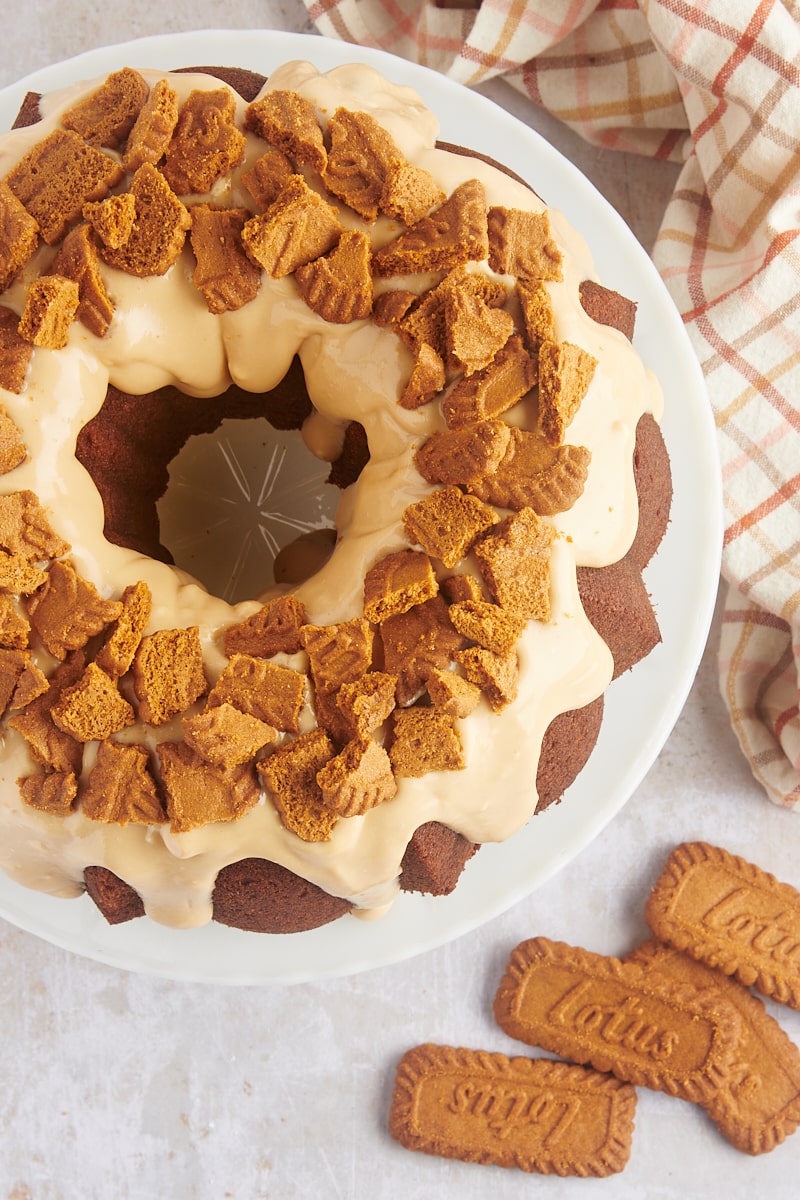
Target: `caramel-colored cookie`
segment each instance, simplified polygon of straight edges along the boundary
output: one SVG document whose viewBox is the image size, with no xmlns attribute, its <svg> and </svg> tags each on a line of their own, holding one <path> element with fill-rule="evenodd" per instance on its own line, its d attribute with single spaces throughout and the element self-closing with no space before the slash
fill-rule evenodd
<svg viewBox="0 0 800 1200">
<path fill-rule="evenodd" d="M 33 348 L 32 344 L 20 335 L 18 330 L 19 314 L 5 306 L 0 306 L 0 387 L 17 394 L 21 392 L 24 385 Z"/>
<path fill-rule="evenodd" d="M 150 765 L 150 756 L 146 747 L 108 740 L 100 743 L 94 765 L 89 773 L 81 793 L 80 808 L 84 815 L 92 820 L 125 826 L 129 823 L 149 825 L 162 824 L 167 818 Z"/>
<path fill-rule="evenodd" d="M 327 130 L 330 146 L 326 168 L 323 177 L 329 191 L 369 222 L 376 221 L 382 196 L 390 168 L 403 159 L 390 134 L 367 112 L 352 112 L 339 107 L 329 120 Z"/>
<path fill-rule="evenodd" d="M 309 187 L 302 176 L 291 175 L 266 213 L 254 215 L 243 227 L 242 240 L 250 258 L 275 278 L 282 278 L 329 251 L 337 242 L 343 231 L 335 208 L 327 203 L 319 194 Z"/>
<path fill-rule="evenodd" d="M 39 238 L 39 232 L 37 222 L 26 210 L 21 202 L 4 182 L 0 182 L 0 290 L 5 291 L 18 275 L 37 249 Z"/>
<path fill-rule="evenodd" d="M 486 258 L 488 253 L 485 192 L 479 181 L 470 180 L 459 186 L 443 204 L 376 252 L 373 261 L 374 270 L 379 276 L 406 275 L 431 271 L 448 271 L 461 264 Z"/>
<path fill-rule="evenodd" d="M 738 1149 L 754 1155 L 772 1150 L 794 1132 L 800 1122 L 800 1052 L 781 1027 L 767 1012 L 762 1001 L 732 979 L 671 947 L 652 941 L 641 946 L 627 958 L 677 982 L 697 987 L 715 987 L 737 1011 L 741 1020 L 741 1032 L 727 1082 L 706 1106 L 708 1113 L 723 1135 Z"/>
<path fill-rule="evenodd" d="M 648 899 L 644 916 L 657 937 L 716 968 L 782 1003 L 800 1009 L 800 892 L 757 866 L 718 847 L 699 842 L 682 844 L 672 852 Z"/>
<path fill-rule="evenodd" d="M 494 1001 L 495 1019 L 509 1035 L 575 1061 L 585 1063 L 630 1082 L 698 1102 L 709 1102 L 728 1082 L 741 1024 L 737 1012 L 716 990 L 680 986 L 638 966 L 544 938 L 526 940 L 513 951 Z"/>
<path fill-rule="evenodd" d="M 327 158 L 322 132 L 317 119 L 314 105 L 298 93 L 286 90 L 275 90 L 252 102 L 246 113 L 245 128 L 261 137 L 299 163 L 303 163 L 320 172 L 325 169 Z"/>
<path fill-rule="evenodd" d="M 108 293 L 101 275 L 96 247 L 89 224 L 83 224 L 68 232 L 52 264 L 52 273 L 73 281 L 78 286 L 78 303 L 75 315 L 96 337 L 104 337 L 114 316 L 114 305 Z"/>
<path fill-rule="evenodd" d="M 177 195 L 209 192 L 216 181 L 240 163 L 244 155 L 245 139 L 235 122 L 236 108 L 234 97 L 225 88 L 211 91 L 194 90 L 180 109 L 171 140 L 167 148 L 163 174 L 170 186 Z"/>
<path fill-rule="evenodd" d="M 117 249 L 101 243 L 99 250 L 102 258 L 111 266 L 139 277 L 164 275 L 177 259 L 184 245 L 191 220 L 189 211 L 178 198 L 163 175 L 151 163 L 145 162 L 136 171 L 130 185 L 136 208 L 136 218 L 129 238 Z"/>
<path fill-rule="evenodd" d="M 149 93 L 149 88 L 143 77 L 135 70 L 126 67 L 109 75 L 101 86 L 87 98 L 64 113 L 61 122 L 63 128 L 74 131 L 92 146 L 116 149 L 125 141 L 132 129 Z"/>
<path fill-rule="evenodd" d="M 357 319 L 364 319 L 370 315 L 373 301 L 373 287 L 369 267 L 371 252 L 369 238 L 361 231 L 345 231 L 330 254 L 300 266 L 295 273 L 295 281 L 301 296 L 310 308 L 329 323 L 344 324 Z"/>
<path fill-rule="evenodd" d="M 194 283 L 203 296 L 208 310 L 214 314 L 238 310 L 255 297 L 260 286 L 261 273 L 246 255 L 241 242 L 241 232 L 249 214 L 245 208 L 219 209 L 207 204 L 198 204 L 191 207 L 191 222 L 190 241 L 197 263 L 193 278 Z"/>
<path fill-rule="evenodd" d="M 607 1176 L 623 1169 L 630 1155 L 636 1098 L 633 1087 L 586 1068 L 551 1061 L 428 1044 L 407 1051 L 398 1064 L 389 1121 L 391 1135 L 406 1148 L 456 1159 L 563 1176 Z"/>
<path fill-rule="evenodd" d="M 69 224 L 77 220 L 86 201 L 102 199 L 124 174 L 121 164 L 86 143 L 74 132 L 56 129 L 45 139 L 35 144 L 6 177 L 6 184 L 38 224 L 42 236 L 48 245 L 55 245 L 63 238 Z"/>
</svg>

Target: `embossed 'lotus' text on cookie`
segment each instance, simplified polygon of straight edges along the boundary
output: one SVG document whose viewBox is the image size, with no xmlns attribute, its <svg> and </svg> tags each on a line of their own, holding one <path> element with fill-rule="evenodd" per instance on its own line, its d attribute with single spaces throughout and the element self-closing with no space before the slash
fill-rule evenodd
<svg viewBox="0 0 800 1200">
<path fill-rule="evenodd" d="M 741 1020 L 741 1030 L 726 1083 L 704 1107 L 724 1137 L 740 1150 L 755 1155 L 772 1150 L 794 1132 L 800 1122 L 800 1051 L 766 1009 L 762 1001 L 733 979 L 672 947 L 653 941 L 641 945 L 627 958 L 680 983 L 700 987 L 714 987 L 737 1011 Z"/>
<path fill-rule="evenodd" d="M 631 964 L 543 938 L 534 938 L 522 943 L 512 954 L 494 1002 L 495 1016 L 502 1028 L 514 1037 L 640 1085 L 696 1101 L 707 1102 L 727 1082 L 741 1022 L 734 1008 L 712 990 L 682 987 Z"/>
<path fill-rule="evenodd" d="M 406 1148 L 456 1159 L 563 1176 L 606 1176 L 621 1170 L 629 1159 L 636 1099 L 633 1087 L 585 1068 L 542 1059 L 509 1058 L 504 1055 L 445 1046 L 423 1045 L 407 1052 L 398 1064 L 389 1122 L 391 1135 Z"/>
<path fill-rule="evenodd" d="M 800 1008 L 800 892 L 747 861 L 706 843 L 685 843 L 673 851 L 651 893 L 646 906 L 646 918 L 653 932 L 662 940 L 738 978 L 740 982 L 794 1008 Z"/>
</svg>

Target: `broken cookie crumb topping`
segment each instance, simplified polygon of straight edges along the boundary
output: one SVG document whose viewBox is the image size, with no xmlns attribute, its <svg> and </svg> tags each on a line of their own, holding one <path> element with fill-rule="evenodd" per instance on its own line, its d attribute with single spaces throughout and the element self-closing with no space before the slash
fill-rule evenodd
<svg viewBox="0 0 800 1200">
<path fill-rule="evenodd" d="M 550 621 L 550 561 L 555 532 L 547 518 L 572 506 L 583 492 L 590 452 L 566 439 L 598 365 L 586 349 L 557 338 L 548 287 L 564 280 L 562 257 L 547 214 L 489 205 L 481 181 L 468 178 L 447 195 L 428 171 L 407 161 L 390 134 L 368 113 L 342 109 L 324 114 L 295 91 L 267 91 L 240 113 L 228 87 L 193 91 L 182 105 L 166 78 L 150 87 L 139 73 L 125 68 L 62 116 L 62 125 L 35 145 L 0 183 L 0 289 L 22 288 L 24 308 L 0 306 L 0 387 L 21 393 L 33 354 L 66 346 L 75 320 L 95 337 L 106 337 L 116 313 L 107 267 L 138 277 L 165 275 L 183 261 L 210 314 L 232 313 L 252 302 L 268 275 L 331 326 L 362 321 L 394 333 L 408 372 L 396 400 L 407 422 L 434 413 L 433 432 L 413 441 L 413 463 L 424 485 L 403 510 L 396 543 L 365 571 L 362 614 L 339 624 L 313 625 L 298 596 L 279 596 L 221 632 L 222 666 L 212 670 L 200 628 L 158 629 L 144 581 L 109 597 L 81 574 L 31 491 L 0 496 L 0 701 L 40 769 L 19 781 L 23 801 L 44 812 L 113 823 L 164 824 L 178 835 L 214 821 L 236 821 L 268 796 L 276 819 L 303 841 L 326 841 L 337 823 L 393 800 L 399 777 L 463 769 L 466 757 L 459 727 L 482 701 L 496 712 L 514 701 L 518 680 L 517 644 L 529 621 Z M 0 473 L 12 473 L 28 454 L 13 421 L 0 408 Z M 54 248 L 47 274 L 26 278 L 40 241 Z M 59 665 L 42 671 L 40 650 Z"/>
</svg>

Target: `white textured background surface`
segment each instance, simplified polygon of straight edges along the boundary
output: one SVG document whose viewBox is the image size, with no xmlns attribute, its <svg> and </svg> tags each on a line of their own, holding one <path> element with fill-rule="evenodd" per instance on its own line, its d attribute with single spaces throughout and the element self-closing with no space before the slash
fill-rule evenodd
<svg viewBox="0 0 800 1200">
<path fill-rule="evenodd" d="M 698 1109 L 661 1095 L 640 1092 L 632 1158 L 624 1173 L 605 1181 L 545 1179 L 414 1155 L 396 1146 L 384 1130 L 394 1064 L 404 1049 L 427 1040 L 519 1053 L 521 1049 L 492 1025 L 491 1000 L 509 950 L 526 935 L 539 934 L 622 955 L 646 935 L 641 904 L 667 853 L 678 841 L 700 838 L 723 844 L 800 887 L 800 816 L 776 810 L 762 797 L 737 749 L 716 687 L 716 622 L 708 651 L 683 716 L 653 770 L 621 814 L 587 850 L 533 896 L 480 930 L 405 964 L 319 984 L 237 989 L 182 984 L 118 971 L 62 951 L 0 922 L 0 1200 L 154 1200 L 161 1197 L 251 1200 L 329 1197 L 333 1200 L 429 1200 L 432 1196 L 505 1200 L 527 1196 L 676 1200 L 724 1195 L 730 1200 L 763 1195 L 785 1200 L 798 1196 L 800 1135 L 763 1159 L 750 1159 L 729 1148 Z M 79 51 L 137 36 L 213 27 L 309 30 L 300 0 L 139 1 L 133 10 L 116 0 L 93 6 L 79 0 L 5 2 L 0 86 Z M 675 171 L 668 166 L 603 154 L 585 146 L 498 84 L 485 90 L 569 154 L 623 214 L 646 246 L 652 242 Z M 800 1042 L 800 1014 L 772 1008 L 792 1037 Z"/>
</svg>

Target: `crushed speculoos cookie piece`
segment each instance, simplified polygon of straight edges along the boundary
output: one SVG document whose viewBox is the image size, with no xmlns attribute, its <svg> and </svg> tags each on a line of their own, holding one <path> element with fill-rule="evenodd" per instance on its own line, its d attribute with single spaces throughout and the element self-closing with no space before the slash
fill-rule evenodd
<svg viewBox="0 0 800 1200">
<path fill-rule="evenodd" d="M 308 624 L 302 627 L 300 633 L 302 645 L 308 655 L 311 674 L 317 692 L 335 692 L 344 684 L 360 679 L 370 668 L 372 664 L 374 635 L 368 621 L 362 618 L 355 618 L 349 621 L 323 626 Z"/>
<path fill-rule="evenodd" d="M 116 680 L 108 677 L 95 662 L 90 662 L 80 679 L 72 686 L 64 690 L 51 711 L 52 719 L 59 728 L 81 742 L 106 739 L 135 722 L 135 714 L 132 707 L 119 692 Z"/>
<path fill-rule="evenodd" d="M 525 620 L 487 601 L 462 601 L 451 605 L 449 611 L 451 621 L 457 630 L 472 641 L 500 656 L 508 655 L 513 649 L 525 626 Z"/>
<path fill-rule="evenodd" d="M 70 327 L 76 316 L 80 300 L 79 285 L 73 280 L 57 274 L 38 277 L 28 288 L 25 304 L 18 328 L 21 336 L 36 346 L 51 349 L 63 349 L 67 344 Z"/>
<path fill-rule="evenodd" d="M 409 162 L 399 160 L 390 163 L 384 181 L 378 204 L 380 211 L 390 218 L 410 227 L 446 200 L 446 194 L 427 170 Z"/>
<path fill-rule="evenodd" d="M 143 77 L 135 70 L 125 67 L 109 75 L 101 86 L 87 98 L 65 112 L 61 122 L 63 128 L 73 131 L 91 145 L 117 149 L 128 137 L 148 96 L 149 88 Z"/>
<path fill-rule="evenodd" d="M 463 573 L 450 576 L 440 582 L 440 591 L 449 604 L 472 600 L 479 601 L 485 598 L 481 582 L 473 574 Z"/>
<path fill-rule="evenodd" d="M 149 751 L 142 745 L 121 743 L 114 740 L 105 740 L 100 743 L 94 765 L 89 773 L 81 793 L 80 808 L 84 816 L 92 820 L 124 826 L 129 824 L 162 825 L 168 819 L 151 769 Z"/>
<path fill-rule="evenodd" d="M 4 181 L 0 181 L 0 291 L 5 291 L 19 274 L 36 251 L 39 240 L 39 228 L 35 219 L 30 215 L 21 202 Z"/>
<path fill-rule="evenodd" d="M 272 599 L 243 621 L 227 627 L 223 634 L 224 651 L 229 657 L 236 653 L 241 653 L 256 657 L 270 658 L 279 653 L 294 654 L 302 648 L 300 630 L 307 622 L 306 608 L 296 596 L 289 594 Z"/>
<path fill-rule="evenodd" d="M 136 202 L 133 195 L 128 192 L 111 196 L 101 201 L 89 202 L 83 206 L 82 215 L 102 242 L 112 249 L 118 249 L 127 242 L 131 235 L 136 217 Z"/>
<path fill-rule="evenodd" d="M 78 791 L 78 782 L 75 773 L 54 771 L 27 776 L 18 780 L 18 784 L 23 801 L 28 805 L 40 811 L 63 817 L 69 815 L 74 809 Z"/>
<path fill-rule="evenodd" d="M 143 637 L 137 648 L 132 664 L 134 691 L 139 702 L 138 718 L 154 726 L 162 725 L 176 714 L 184 711 L 206 692 L 208 684 L 205 675 L 198 626 L 188 628 L 164 629 Z"/>
<path fill-rule="evenodd" d="M 448 273 L 439 284 L 416 297 L 404 315 L 397 318 L 394 329 L 414 353 L 423 344 L 428 344 L 434 348 L 443 360 L 450 362 L 452 337 L 450 323 L 459 310 L 449 303 L 454 294 L 461 294 L 468 303 L 476 302 L 493 309 L 501 306 L 506 299 L 507 291 L 505 285 L 491 280 L 481 273 L 471 272 L 464 266 L 458 266 Z"/>
<path fill-rule="evenodd" d="M 554 317 L 551 298 L 548 289 L 540 279 L 530 281 L 517 281 L 516 290 L 520 305 L 528 343 L 536 353 L 542 342 L 556 340 Z"/>
<path fill-rule="evenodd" d="M 487 476 L 491 476 L 498 468 L 506 453 L 511 436 L 511 428 L 501 420 L 479 422 L 463 428 L 436 432 L 429 437 L 415 453 L 414 462 L 419 472 L 426 481 L 433 484 L 452 484 L 468 486 Z"/>
<path fill-rule="evenodd" d="M 436 668 L 445 669 L 454 659 L 455 653 L 466 645 L 466 640 L 454 627 L 449 617 L 448 605 L 440 594 L 432 599 L 386 619 L 380 629 L 385 671 L 397 675 L 396 699 L 399 705 L 408 704 L 423 692 L 431 670 Z"/>
<path fill-rule="evenodd" d="M 489 306 L 483 297 L 474 290 L 451 288 L 446 295 L 446 316 L 448 364 L 454 370 L 462 370 L 467 377 L 488 367 L 503 348 L 514 331 L 514 321 L 512 315 L 503 309 Z"/>
<path fill-rule="evenodd" d="M 447 359 L 448 347 L 445 300 L 446 285 L 451 277 L 447 275 L 446 280 L 437 286 L 424 292 L 419 296 L 413 295 L 413 299 L 404 314 L 400 315 L 401 299 L 396 302 L 397 314 L 391 325 L 394 331 L 415 355 L 426 345 L 433 349 L 443 362 Z M 400 299 L 407 294 L 403 291 L 395 293 Z"/>
<path fill-rule="evenodd" d="M 19 677 L 9 704 L 11 710 L 20 710 L 26 708 L 30 703 L 47 692 L 50 682 L 42 670 L 30 660 L 24 667 Z"/>
<path fill-rule="evenodd" d="M 323 806 L 340 817 L 349 817 L 361 815 L 397 794 L 397 786 L 386 750 L 373 739 L 366 737 L 351 741 L 317 773 L 316 780 L 321 790 Z"/>
<path fill-rule="evenodd" d="M 440 708 L 414 707 L 396 710 L 393 716 L 393 738 L 389 751 L 390 762 L 395 775 L 401 777 L 418 777 L 436 771 L 465 769 L 465 762 L 461 740 L 456 727 L 455 718 Z"/>
<path fill-rule="evenodd" d="M 500 712 L 517 697 L 519 682 L 519 669 L 517 656 L 514 651 L 507 654 L 498 654 L 481 646 L 472 646 L 458 653 L 455 660 L 463 667 L 468 680 L 480 688 L 493 712 Z"/>
<path fill-rule="evenodd" d="M 26 741 L 35 760 L 55 771 L 80 774 L 83 753 L 83 745 L 56 726 L 51 717 L 51 711 L 58 702 L 63 692 L 77 682 L 84 670 L 85 660 L 82 652 L 78 650 L 57 667 L 50 678 L 47 690 L 34 699 L 19 713 L 8 720 L 9 727 L 17 731 Z"/>
<path fill-rule="evenodd" d="M 246 112 L 245 127 L 297 162 L 304 164 L 321 174 L 326 169 L 327 157 L 322 133 L 313 104 L 298 93 L 288 90 L 275 90 L 268 93 L 250 104 Z"/>
<path fill-rule="evenodd" d="M 438 585 L 430 559 L 423 551 L 403 550 L 385 555 L 367 571 L 364 581 L 364 616 L 378 625 L 391 616 L 403 613 L 437 595 Z"/>
<path fill-rule="evenodd" d="M 99 252 L 104 261 L 111 266 L 138 277 L 159 276 L 165 274 L 177 259 L 184 245 L 191 222 L 190 214 L 159 170 L 145 162 L 134 174 L 129 189 L 134 198 L 136 206 L 136 219 L 129 239 L 117 249 L 100 244 Z"/>
<path fill-rule="evenodd" d="M 9 553 L 38 561 L 61 556 L 69 551 L 70 545 L 53 531 L 44 508 L 40 504 L 37 495 L 28 489 L 0 496 L 0 547 Z"/>
<path fill-rule="evenodd" d="M 281 745 L 268 757 L 257 764 L 258 775 L 271 793 L 274 806 L 284 826 L 303 840 L 310 842 L 327 841 L 339 817 L 323 805 L 321 788 L 317 782 L 317 775 L 335 755 L 335 748 L 331 740 L 323 730 L 315 729 Z"/>
<path fill-rule="evenodd" d="M 422 218 L 398 237 L 376 251 L 373 257 L 373 268 L 379 276 L 410 275 L 435 271 L 449 271 L 465 262 L 486 260 L 488 253 L 488 239 L 485 191 L 478 180 L 469 180 L 457 188 L 447 200 L 430 214 Z"/>
<path fill-rule="evenodd" d="M 470 491 L 490 505 L 517 510 L 530 506 L 540 516 L 551 516 L 569 510 L 583 492 L 591 458 L 590 451 L 584 447 L 565 445 L 554 448 L 538 433 L 512 427 L 505 455 L 497 466 L 482 476 L 469 481 Z"/>
<path fill-rule="evenodd" d="M 398 400 L 399 405 L 408 410 L 414 410 L 432 401 L 444 388 L 446 381 L 445 363 L 435 349 L 426 342 L 419 346 L 411 374 Z"/>
<path fill-rule="evenodd" d="M 561 446 L 567 428 L 574 418 L 589 387 L 597 365 L 597 359 L 581 347 L 567 342 L 557 343 L 546 341 L 540 346 L 538 358 L 539 368 L 539 427 L 547 442 L 553 446 Z"/>
<path fill-rule="evenodd" d="M 241 177 L 241 183 L 246 187 L 259 209 L 263 211 L 271 205 L 277 197 L 281 189 L 294 172 L 292 162 L 284 152 L 276 148 L 268 149 Z"/>
<path fill-rule="evenodd" d="M 47 575 L 46 571 L 34 565 L 30 560 L 19 555 L 11 555 L 0 549 L 0 592 L 29 596 L 38 591 L 47 581 Z"/>
<path fill-rule="evenodd" d="M 36 143 L 6 177 L 6 183 L 37 223 L 44 241 L 49 245 L 55 245 L 64 237 L 68 226 L 77 221 L 86 201 L 103 199 L 122 177 L 123 169 L 120 163 L 89 145 L 73 131 L 57 129 L 41 141 Z"/>
<path fill-rule="evenodd" d="M 298 732 L 301 712 L 306 700 L 307 681 L 304 674 L 245 654 L 237 653 L 233 655 L 208 696 L 207 708 L 211 708 L 226 702 L 241 711 L 283 732 Z"/>
<path fill-rule="evenodd" d="M 0 403 L 0 475 L 8 474 L 27 459 L 27 451 L 19 429 L 8 414 L 4 406 Z M 0 387 L 2 387 L 2 370 L 0 366 Z M 0 356 L 3 351 L 0 347 Z"/>
<path fill-rule="evenodd" d="M 448 568 L 453 568 L 463 559 L 477 539 L 497 522 L 494 512 L 479 499 L 463 492 L 456 486 L 452 485 L 434 491 L 422 500 L 407 507 L 403 513 L 403 528 L 409 542 L 419 544 L 428 555 L 439 560 Z"/>
<path fill-rule="evenodd" d="M 246 143 L 244 136 L 235 124 L 236 103 L 233 95 L 227 88 L 193 91 L 181 107 L 173 134 L 167 149 L 162 171 L 171 188 L 178 196 L 209 192 L 216 181 L 229 172 L 243 160 Z"/>
<path fill-rule="evenodd" d="M 121 598 L 121 611 L 96 657 L 97 664 L 110 676 L 122 677 L 130 668 L 136 652 L 140 644 L 151 613 L 152 599 L 149 587 L 142 580 L 125 588 Z"/>
<path fill-rule="evenodd" d="M 122 609 L 120 602 L 104 599 L 92 583 L 81 578 L 69 560 L 54 561 L 46 574 L 44 585 L 27 601 L 28 614 L 33 626 L 47 650 L 56 658 L 64 660 L 68 652 L 83 647 L 91 637 L 101 632 L 107 624 L 117 619 Z"/>
<path fill-rule="evenodd" d="M 442 399 L 442 413 L 449 429 L 457 429 L 482 421 L 496 419 L 515 405 L 536 385 L 538 378 L 538 360 L 529 355 L 518 335 L 512 335 L 487 366 L 457 380 Z"/>
<path fill-rule="evenodd" d="M 470 715 L 478 705 L 481 695 L 479 687 L 454 671 L 433 668 L 427 677 L 426 684 L 429 698 L 434 708 L 442 710 L 451 717 L 463 719 Z"/>
<path fill-rule="evenodd" d="M 292 175 L 280 191 L 275 201 L 264 213 L 255 215 L 244 224 L 242 239 L 250 258 L 274 278 L 281 278 L 331 250 L 344 231 L 334 207 L 330 205 L 306 183 L 302 176 Z"/>
<path fill-rule="evenodd" d="M 26 649 L 12 649 L 0 648 L 0 716 L 4 715 L 10 705 L 22 674 L 30 663 L 30 652 Z"/>
<path fill-rule="evenodd" d="M 310 308 L 329 323 L 342 324 L 369 317 L 372 311 L 373 287 L 370 269 L 371 245 L 369 237 L 361 231 L 347 231 L 342 234 L 337 244 L 331 252 L 297 268 L 294 277 L 299 293 Z"/>
<path fill-rule="evenodd" d="M 160 79 L 152 88 L 136 119 L 128 137 L 123 157 L 123 164 L 127 171 L 134 172 L 146 162 L 156 166 L 165 155 L 172 138 L 178 118 L 179 100 L 177 92 L 171 87 L 166 79 Z"/>
<path fill-rule="evenodd" d="M 214 314 L 237 310 L 254 299 L 260 287 L 261 273 L 245 252 L 242 243 L 242 230 L 250 215 L 246 208 L 219 209 L 206 204 L 198 204 L 191 207 L 190 241 L 196 260 L 193 282 L 202 295 L 209 311 Z"/>
<path fill-rule="evenodd" d="M 349 723 L 338 707 L 338 692 L 315 689 L 313 697 L 313 712 L 318 727 L 326 732 L 339 749 L 355 736 Z"/>
<path fill-rule="evenodd" d="M 548 211 L 538 213 L 501 207 L 491 207 L 488 213 L 489 266 L 500 274 L 512 275 L 521 281 L 550 280 L 557 281 L 563 278 L 561 252 L 552 235 Z"/>
<path fill-rule="evenodd" d="M 76 313 L 77 319 L 97 337 L 104 337 L 114 316 L 114 305 L 108 293 L 100 272 L 97 251 L 88 225 L 82 224 L 69 232 L 60 247 L 52 265 L 52 273 L 74 280 L 78 287 L 79 301 Z"/>
<path fill-rule="evenodd" d="M 25 649 L 29 646 L 30 624 L 20 611 L 16 603 L 9 595 L 0 594 L 0 647 L 12 649 Z"/>
<path fill-rule="evenodd" d="M 404 289 L 390 289 L 376 295 L 373 302 L 372 318 L 375 324 L 383 328 L 390 328 L 398 325 L 412 307 L 419 299 L 417 293 Z"/>
<path fill-rule="evenodd" d="M 552 546 L 555 536 L 554 529 L 529 508 L 524 508 L 502 521 L 475 546 L 474 552 L 482 576 L 494 600 L 509 613 L 524 620 L 531 619 L 547 622 L 550 618 L 550 565 Z"/>
<path fill-rule="evenodd" d="M 373 671 L 352 682 L 343 684 L 335 694 L 336 704 L 348 735 L 348 740 L 367 737 L 380 727 L 394 709 L 396 702 L 395 696 L 398 679 L 396 675 L 380 671 Z"/>
<path fill-rule="evenodd" d="M 6 390 L 18 394 L 22 391 L 33 350 L 32 344 L 18 333 L 19 315 L 6 306 L 0 306 L 0 386 Z"/>
<path fill-rule="evenodd" d="M 329 192 L 341 200 L 368 222 L 374 222 L 378 216 L 380 203 L 388 173 L 393 164 L 401 161 L 402 157 L 390 134 L 368 113 L 338 108 L 328 122 L 327 129 L 330 146 L 323 180 Z"/>
<path fill-rule="evenodd" d="M 166 797 L 166 807 L 172 833 L 184 833 L 213 822 L 238 820 L 258 802 L 260 793 L 255 774 L 250 765 L 242 765 L 228 768 L 211 764 L 199 756 L 186 743 L 161 742 L 156 747 L 160 768 L 161 779 Z"/>
<path fill-rule="evenodd" d="M 205 760 L 219 766 L 235 766 L 253 759 L 263 747 L 277 738 L 278 732 L 275 728 L 227 703 L 223 703 L 194 716 L 183 720 L 184 740 Z"/>
</svg>

